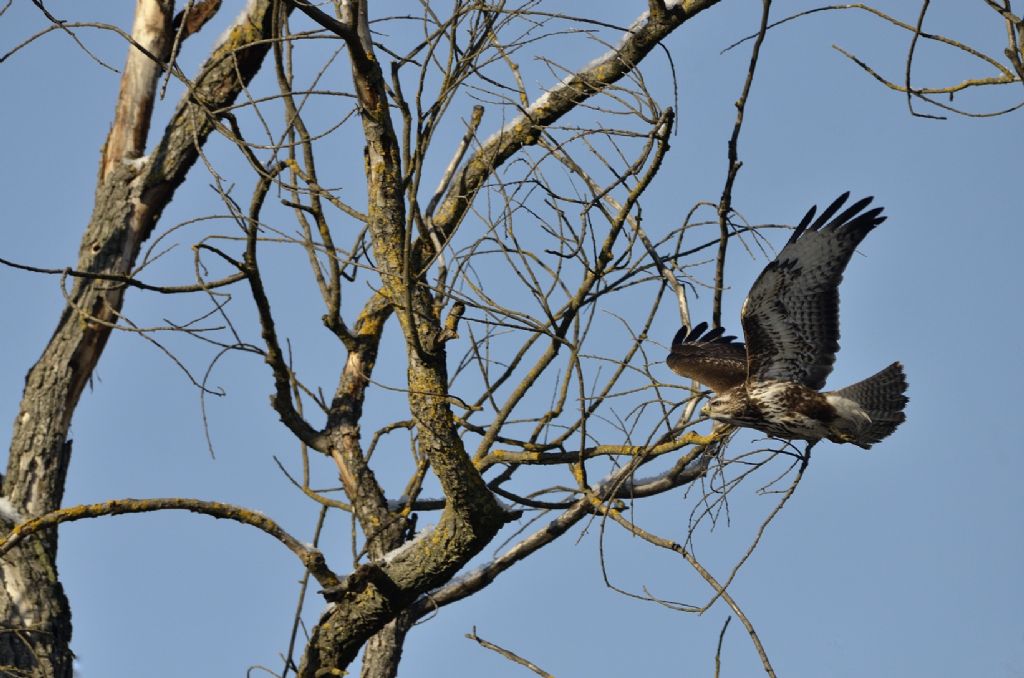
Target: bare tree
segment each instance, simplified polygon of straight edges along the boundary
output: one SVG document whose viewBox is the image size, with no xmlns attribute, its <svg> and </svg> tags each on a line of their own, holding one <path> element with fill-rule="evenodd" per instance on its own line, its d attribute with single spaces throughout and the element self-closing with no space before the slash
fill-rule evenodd
<svg viewBox="0 0 1024 678">
<path fill-rule="evenodd" d="M 56 571 L 56 525 L 84 518 L 163 510 L 188 510 L 255 526 L 296 554 L 329 603 L 303 648 L 298 643 L 298 615 L 280 675 L 338 675 L 363 651 L 363 676 L 395 676 L 406 633 L 419 618 L 482 590 L 503 572 L 588 519 L 621 528 L 675 554 L 709 583 L 708 603 L 675 607 L 700 612 L 721 598 L 744 625 L 770 676 L 768 653 L 727 587 L 802 477 L 808 459 L 780 446 L 724 455 L 728 431 L 695 432 L 700 386 L 660 383 L 664 345 L 651 338 L 656 311 L 667 302 L 689 323 L 686 288 L 700 284 L 714 290 L 714 321 L 719 324 L 727 245 L 735 238 L 757 248 L 758 228 L 742 221 L 731 207 L 744 109 L 769 24 L 769 0 L 750 16 L 758 24 L 728 152 L 729 170 L 719 202 L 696 204 L 679 225 L 647 233 L 640 204 L 669 149 L 674 116 L 665 82 L 651 88 L 640 65 L 673 31 L 717 4 L 717 0 L 651 1 L 628 27 L 552 12 L 539 1 L 386 4 L 339 0 L 330 11 L 302 0 L 251 0 L 195 74 L 177 66 L 188 39 L 221 9 L 219 0 L 188 1 L 176 15 L 170 0 L 138 0 L 131 34 L 111 25 L 62 21 L 37 0 L 52 25 L 3 57 L 50 33 L 63 33 L 89 50 L 82 31 L 113 31 L 129 45 L 111 129 L 101 156 L 95 203 L 75 266 L 47 273 L 58 275 L 68 303 L 47 346 L 28 374 L 4 476 L 0 656 L 5 675 L 71 676 L 70 611 Z M 212 394 L 203 376 L 169 347 L 179 339 L 208 345 L 213 363 L 229 352 L 257 353 L 265 362 L 273 412 L 296 440 L 296 452 L 280 466 L 317 512 L 342 511 L 352 515 L 352 565 L 327 561 L 316 544 L 304 544 L 271 519 L 243 507 L 189 498 L 125 499 L 62 509 L 72 416 L 112 330 L 136 333 L 177 360 L 202 397 Z M 690 533 L 723 512 L 728 494 L 750 477 L 780 495 L 745 556 L 721 582 L 699 563 L 688 545 L 650 533 L 632 519 L 633 502 L 676 490 L 688 497 Z M 298 249 L 322 300 L 303 308 L 342 345 L 345 361 L 298 370 L 280 321 L 281 262 Z M 199 215 L 188 232 L 159 218 L 197 162 L 208 168 L 225 209 L 221 215 Z M 158 327 L 136 324 L 122 302 L 129 286 L 146 294 L 195 296 L 195 318 Z M 175 270 L 195 272 L 172 287 L 145 282 L 146 271 L 175 239 L 190 245 L 191 260 L 176 253 Z M 398 387 L 374 379 L 387 332 L 399 337 L 407 376 Z M 1005 82 L 1020 81 L 1020 23 L 1008 4 L 988 3 L 1008 25 L 1013 70 L 1001 68 Z M 183 92 L 166 128 L 146 146 L 161 92 L 171 84 Z M 565 65 L 545 56 L 546 45 L 571 39 L 593 60 Z M 409 477 L 394 487 L 377 479 L 382 456 L 392 463 L 404 449 Z M 389 404 L 387 419 L 365 413 L 366 395 L 375 388 Z M 331 459 L 339 483 L 314 476 L 309 457 Z M 494 558 L 478 558 L 507 527 L 506 544 Z M 473 639 L 546 675 L 533 664 L 474 635 Z M 904 92 L 920 98 L 939 91 L 910 87 L 909 59 Z M 228 151 L 207 152 L 211 138 L 229 141 Z M 706 281 L 689 267 L 707 261 L 712 272 Z M 528 83 L 541 77 L 558 83 L 539 92 Z M 417 515 L 432 514 L 433 526 L 417 530 Z M 258 87 L 252 81 L 260 70 L 271 77 Z M 365 179 L 352 186 L 353 163 Z"/>
</svg>

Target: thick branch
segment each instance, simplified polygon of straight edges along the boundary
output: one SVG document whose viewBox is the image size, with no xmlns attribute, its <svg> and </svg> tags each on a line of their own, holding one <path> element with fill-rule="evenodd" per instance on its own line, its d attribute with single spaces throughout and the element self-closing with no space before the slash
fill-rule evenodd
<svg viewBox="0 0 1024 678">
<path fill-rule="evenodd" d="M 185 510 L 221 519 L 227 519 L 255 527 L 275 538 L 295 554 L 310 571 L 320 584 L 326 587 L 337 585 L 338 579 L 325 564 L 323 556 L 317 549 L 306 546 L 292 536 L 273 520 L 253 510 L 230 504 L 187 498 L 153 498 L 149 499 L 124 499 L 71 507 L 51 512 L 16 525 L 0 542 L 0 557 L 29 536 L 62 523 L 103 516 L 130 514 L 166 510 Z"/>
<path fill-rule="evenodd" d="M 132 38 L 151 54 L 160 57 L 160 63 L 136 48 L 130 48 L 120 84 L 120 88 L 112 127 L 103 151 L 99 175 L 99 185 L 103 184 L 114 168 L 123 161 L 140 157 L 144 151 L 155 96 L 156 84 L 163 66 L 161 62 L 169 56 L 173 7 L 173 0 L 137 0 Z"/>
<path fill-rule="evenodd" d="M 334 609 L 327 613 L 315 631 L 299 675 L 312 676 L 319 670 L 343 669 L 352 659 L 362 641 L 422 592 L 442 584 L 487 543 L 506 518 L 463 449 L 449 405 L 446 357 L 440 324 L 429 288 L 422 279 L 427 244 L 411 249 L 404 204 L 400 145 L 391 122 L 381 71 L 370 46 L 364 3 L 345 2 L 342 23 L 358 32 L 359 46 L 347 35 L 366 143 L 366 166 L 368 181 L 368 227 L 373 243 L 374 256 L 388 300 L 396 308 L 407 341 L 409 401 L 420 444 L 446 495 L 445 510 L 437 527 L 392 560 L 379 566 L 379 572 L 356 572 Z M 655 17 L 644 16 L 626 36 L 623 44 L 538 100 L 509 125 L 485 143 L 455 175 L 432 220 L 443 239 L 451 236 L 478 190 L 495 169 L 525 145 L 535 143 L 540 130 L 629 72 L 656 44 L 692 15 L 715 4 L 715 0 L 678 4 Z"/>
<path fill-rule="evenodd" d="M 308 676 L 348 666 L 363 643 L 406 607 L 420 592 L 446 581 L 488 542 L 509 517 L 498 505 L 463 448 L 447 398 L 448 378 L 444 343 L 436 341 L 442 332 L 429 289 L 413 274 L 408 255 L 403 179 L 399 145 L 390 116 L 382 71 L 372 52 L 365 3 L 346 3 L 343 23 L 355 30 L 358 40 L 346 35 L 364 131 L 368 198 L 367 223 L 386 298 L 392 308 L 402 310 L 399 314 L 408 347 L 409 407 L 417 427 L 419 445 L 439 479 L 446 496 L 446 508 L 430 542 L 409 549 L 410 557 L 398 558 L 382 566 L 366 565 L 349 578 L 334 609 L 328 613 L 314 632 L 299 675 Z M 362 461 L 341 449 L 338 467 L 343 471 L 356 469 Z M 357 493 L 360 489 L 358 476 L 345 481 Z M 374 488 L 371 505 L 383 501 L 383 494 Z M 350 354 L 350 361 L 359 360 L 359 354 Z"/>
</svg>

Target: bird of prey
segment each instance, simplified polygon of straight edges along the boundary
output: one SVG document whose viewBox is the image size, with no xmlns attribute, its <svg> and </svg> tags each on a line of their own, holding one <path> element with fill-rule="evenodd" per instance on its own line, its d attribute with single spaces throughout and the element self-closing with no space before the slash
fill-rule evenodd
<svg viewBox="0 0 1024 678">
<path fill-rule="evenodd" d="M 759 275 L 742 306 L 741 317 L 745 345 L 718 328 L 707 331 L 706 323 L 678 330 L 666 363 L 677 373 L 709 386 L 716 394 L 701 410 L 712 419 L 735 426 L 750 427 L 779 438 L 815 443 L 824 438 L 839 443 L 852 443 L 866 449 L 890 435 L 905 418 L 907 383 L 901 363 L 895 362 L 869 378 L 835 391 L 821 392 L 839 349 L 838 286 L 854 250 L 869 232 L 885 220 L 880 207 L 865 210 L 873 198 L 863 198 L 839 213 L 850 194 L 844 193 L 815 219 L 816 206 L 808 211 L 781 252 Z"/>
</svg>

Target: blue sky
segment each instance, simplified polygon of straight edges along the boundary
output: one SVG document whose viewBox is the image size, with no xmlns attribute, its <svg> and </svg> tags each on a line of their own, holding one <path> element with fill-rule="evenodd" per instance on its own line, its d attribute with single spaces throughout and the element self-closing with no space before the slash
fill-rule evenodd
<svg viewBox="0 0 1024 678">
<path fill-rule="evenodd" d="M 743 162 L 733 203 L 753 223 L 795 223 L 811 203 L 826 203 L 842 191 L 875 196 L 890 218 L 868 237 L 849 266 L 842 288 L 842 347 L 829 387 L 847 385 L 899 359 L 910 380 L 908 422 L 871 452 L 821 443 L 802 482 L 730 589 L 756 627 L 779 676 L 1024 676 L 1024 591 L 1018 574 L 1024 558 L 1024 461 L 1019 431 L 1021 253 L 1024 249 L 1020 202 L 1021 112 L 997 118 L 932 120 L 909 116 L 904 96 L 887 90 L 830 47 L 838 43 L 898 81 L 910 36 L 860 11 L 818 13 L 772 30 L 765 43 L 740 145 Z M 59 567 L 73 607 L 74 643 L 83 676 L 226 676 L 260 664 L 279 671 L 302 572 L 293 556 L 255 529 L 192 515 L 164 513 L 76 522 L 61 528 Z M 264 511 L 301 539 L 310 540 L 317 512 L 278 472 L 274 456 L 296 469 L 297 449 L 266 404 L 272 382 L 260 358 L 236 355 L 219 362 L 211 382 L 229 393 L 209 402 L 208 419 L 217 458 L 208 454 L 196 391 L 169 360 L 136 335 L 114 334 L 75 415 L 66 505 L 124 497 L 188 496 L 236 503 Z M 469 631 L 515 650 L 556 675 L 711 675 L 718 632 L 729 611 L 720 603 L 699 617 L 628 598 L 604 587 L 598 552 L 601 525 L 592 522 L 506 573 L 479 595 L 446 609 L 411 632 L 401 676 L 469 675 L 520 676 L 525 672 L 463 638 Z M 70 266 L 91 208 L 99 150 L 109 126 L 118 77 L 87 58 L 65 36 L 54 33 L 0 65 L 6 159 L 0 172 L 6 224 L 0 257 L 40 266 Z M 693 202 L 718 199 L 725 173 L 725 150 L 750 44 L 720 55 L 722 48 L 757 29 L 757 3 L 723 0 L 666 41 L 679 78 L 678 127 L 665 166 L 642 200 L 646 228 L 652 235 L 678 224 Z M 49 336 L 63 303 L 56 279 L 1 268 L 7 326 L 0 363 L 0 421 L 14 421 L 24 374 Z M 609 527 L 604 536 L 606 565 L 613 584 L 699 605 L 711 594 L 684 562 Z M 330 388 L 343 354 L 319 324 L 320 306 L 300 252 L 284 252 L 273 274 L 281 300 L 309 293 L 315 303 L 279 306 L 301 369 L 327 365 L 323 386 Z M 730 521 L 699 535 L 695 552 L 716 575 L 725 576 L 776 501 L 747 483 L 730 499 Z M 998 55 L 1005 30 L 980 3 L 933 3 L 925 27 Z M 991 72 L 945 49 L 920 45 L 915 82 L 944 85 Z M 198 215 L 223 212 L 206 171 L 198 165 L 163 218 L 165 228 Z M 667 537 L 684 539 L 691 504 L 678 493 L 636 505 L 639 524 Z M 766 260 L 731 247 L 722 323 L 738 332 L 739 304 Z M 737 619 L 723 642 L 723 676 L 755 676 L 760 664 Z M 47 3 L 57 15 L 131 26 L 131 3 Z M 20 2 L 0 18 L 0 50 L 5 51 L 44 24 L 37 10 Z M 187 303 L 130 292 L 124 310 L 140 324 L 186 314 Z M 341 139 L 330 170 L 344 179 L 346 198 L 359 202 L 360 146 Z M 975 110 L 1000 109 L 1021 99 L 1020 87 L 958 96 L 957 103 Z M 655 50 L 644 65 L 648 85 L 666 106 L 673 98 L 664 53 Z M 187 71 L 196 65 L 239 3 L 225 3 L 220 24 L 206 28 L 182 54 Z M 340 569 L 347 561 L 347 517 L 332 516 L 324 549 Z M 234 150 L 220 141 L 207 147 L 220 172 L 238 172 L 241 196 L 251 182 Z M 151 269 L 151 280 L 184 282 L 189 273 L 187 246 Z M 578 67 L 604 51 L 594 41 L 566 40 L 563 52 L 544 55 Z M 119 67 L 125 48 L 107 33 L 84 32 L 89 46 Z M 651 337 L 666 344 L 678 326 L 678 312 L 666 300 Z M 533 95 L 558 79 L 532 61 L 523 67 Z M 167 341 L 201 373 L 209 354 L 172 338 Z M 334 88 L 347 87 L 347 63 L 342 59 L 324 75 Z M 405 462 L 384 457 L 379 473 L 400 483 Z M 893 1 L 878 4 L 912 23 L 918 8 Z M 692 301 L 695 320 L 710 318 L 710 294 Z M 160 130 L 177 96 L 173 83 L 153 129 Z M 370 420 L 385 421 L 389 400 L 368 403 Z M 384 384 L 401 382 L 401 366 L 375 374 Z M 314 460 L 324 486 L 335 483 L 330 465 Z M 779 2 L 776 15 L 814 6 L 804 2 Z M 645 2 L 613 16 L 608 19 L 627 24 Z M 311 625 L 322 608 L 314 596 L 303 618 Z M 501 124 L 495 112 L 480 128 L 485 137 Z M 785 233 L 766 231 L 770 244 L 781 247 Z M 192 242 L 200 231 L 185 229 L 180 242 Z"/>
</svg>

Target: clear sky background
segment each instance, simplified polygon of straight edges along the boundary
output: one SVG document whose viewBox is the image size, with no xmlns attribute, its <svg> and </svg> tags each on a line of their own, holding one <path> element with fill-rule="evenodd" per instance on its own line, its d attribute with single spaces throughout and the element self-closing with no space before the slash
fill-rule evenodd
<svg viewBox="0 0 1024 678">
<path fill-rule="evenodd" d="M 904 97 L 883 87 L 830 47 L 837 43 L 900 81 L 910 35 L 858 10 L 813 14 L 769 32 L 747 113 L 734 205 L 753 223 L 795 223 L 811 203 L 826 203 L 842 191 L 875 196 L 890 218 L 866 239 L 842 283 L 842 349 L 829 385 L 838 388 L 900 359 L 910 379 L 908 420 L 891 438 L 869 451 L 821 443 L 803 481 L 731 588 L 781 676 L 1023 676 L 1024 448 L 1020 439 L 1022 216 L 1022 111 L 996 118 L 932 120 L 911 117 Z M 296 559 L 271 538 L 250 528 L 181 512 L 82 521 L 62 526 L 58 566 L 73 608 L 74 648 L 82 676 L 241 676 L 253 664 L 280 670 L 302 573 Z M 266 404 L 272 381 L 260 358 L 233 355 L 217 365 L 212 383 L 229 393 L 209 403 L 209 424 L 217 455 L 211 458 L 204 438 L 197 391 L 167 358 L 135 334 L 114 334 L 75 415 L 66 505 L 126 497 L 187 496 L 231 502 L 262 510 L 304 541 L 311 538 L 317 510 L 280 474 L 273 457 L 297 469 L 297 447 Z M 413 629 L 399 673 L 412 678 L 445 675 L 523 676 L 526 672 L 464 638 L 470 629 L 527 657 L 557 676 L 712 675 L 716 638 L 729 611 L 720 602 L 701 617 L 625 597 L 602 584 L 598 524 L 590 524 L 512 569 L 483 591 Z M 100 147 L 109 127 L 119 77 L 86 57 L 66 36 L 55 32 L 0 65 L 3 223 L 0 257 L 51 268 L 73 265 L 92 203 Z M 725 174 L 725 151 L 751 43 L 721 55 L 721 49 L 757 29 L 760 3 L 724 0 L 665 41 L 679 77 L 678 123 L 669 158 L 643 200 L 645 225 L 655 238 L 661 224 L 677 225 L 696 200 L 718 200 Z M 14 421 L 25 373 L 49 338 L 63 303 L 56 279 L 0 267 L 5 325 L 0 356 L 0 422 Z M 689 603 L 703 604 L 711 593 L 683 561 L 609 529 L 605 543 L 607 568 L 615 585 Z M 288 304 L 280 309 L 301 366 L 330 365 L 321 385 L 330 389 L 343 356 L 319 323 L 320 307 L 299 251 L 274 274 L 282 299 L 312 294 L 310 305 Z M 730 505 L 731 522 L 699 537 L 696 554 L 720 577 L 726 574 L 778 498 L 757 496 L 750 484 L 740 487 Z M 999 55 L 1006 31 L 982 2 L 933 1 L 924 28 Z M 941 86 L 994 72 L 947 49 L 921 43 L 914 82 Z M 162 229 L 199 215 L 224 212 L 200 164 L 163 217 Z M 765 260 L 732 246 L 722 322 L 738 332 L 739 305 Z M 661 535 L 684 538 L 690 504 L 676 494 L 638 505 L 638 521 Z M 47 2 L 63 18 L 109 22 L 130 30 L 133 2 Z M 760 663 L 737 619 L 724 637 L 722 676 L 757 676 Z M 0 51 L 5 51 L 46 24 L 29 2 L 17 2 L 0 17 Z M 125 311 L 140 325 L 186 316 L 184 303 L 129 291 Z M 344 177 L 346 198 L 360 202 L 361 145 L 339 141 L 334 171 Z M 181 60 L 189 74 L 242 3 L 225 2 L 220 21 L 189 42 Z M 956 104 L 978 111 L 1006 108 L 1024 97 L 1020 85 L 957 98 Z M 674 102 L 665 51 L 655 49 L 643 67 L 648 84 L 666 106 Z M 560 2 L 568 11 L 605 12 L 609 21 L 627 25 L 647 4 Z M 347 518 L 334 517 L 327 525 L 325 552 L 343 570 L 347 551 Z M 188 282 L 190 254 L 185 246 L 150 275 L 153 282 Z M 82 31 L 89 47 L 120 68 L 125 46 L 111 33 Z M 598 43 L 580 39 L 545 57 L 581 66 L 604 51 Z M 251 179 L 232 147 L 217 141 L 206 148 L 220 171 Z M 678 313 L 668 299 L 651 338 L 667 345 L 678 325 Z M 522 63 L 532 96 L 558 79 L 533 63 Z M 201 373 L 210 353 L 171 339 L 176 353 Z M 913 24 L 918 4 L 893 0 L 876 4 Z M 348 88 L 348 63 L 343 58 L 324 76 L 332 89 Z M 181 89 L 172 84 L 154 127 L 160 131 Z M 694 320 L 710 319 L 710 294 L 693 301 Z M 814 5 L 795 1 L 775 3 L 777 18 Z M 374 375 L 385 383 L 401 383 L 403 363 Z M 314 595 L 303 617 L 313 625 L 323 605 Z M 480 128 L 485 137 L 500 125 L 495 113 Z M 766 231 L 772 246 L 781 247 L 786 233 Z M 329 465 L 317 464 L 325 485 L 333 482 Z M 197 239 L 186 227 L 181 244 Z M 370 408 L 370 422 L 387 416 Z"/>
</svg>

